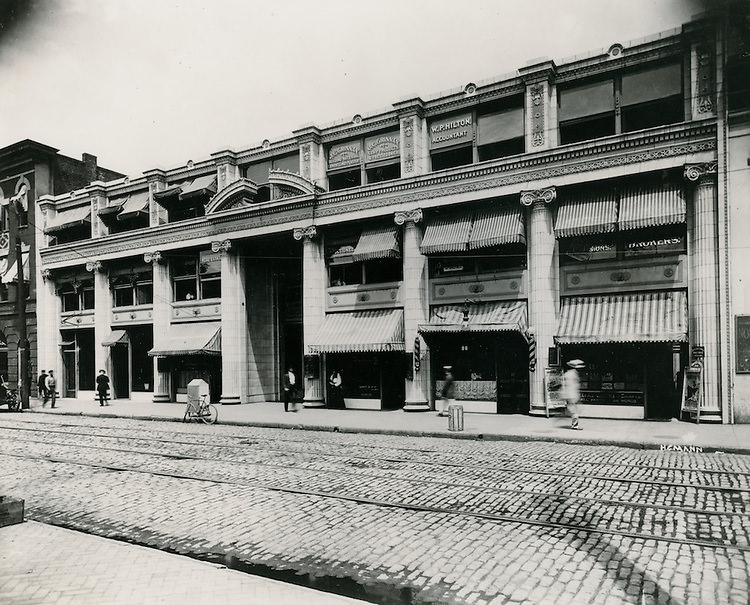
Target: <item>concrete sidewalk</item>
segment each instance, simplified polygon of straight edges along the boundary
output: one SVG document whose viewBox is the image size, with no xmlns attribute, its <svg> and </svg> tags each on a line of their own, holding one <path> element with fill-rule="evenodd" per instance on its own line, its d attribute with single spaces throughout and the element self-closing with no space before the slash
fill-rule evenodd
<svg viewBox="0 0 750 605">
<path fill-rule="evenodd" d="M 278 605 L 357 605 L 365 602 L 230 570 L 222 566 L 198 561 L 190 558 L 31 521 L 0 528 L 0 602 L 6 605 L 29 604 L 164 604 L 225 604 Z"/>
<path fill-rule="evenodd" d="M 231 406 L 218 405 L 218 423 L 279 428 L 314 429 L 347 432 L 358 432 L 463 438 L 557 441 L 576 443 L 608 444 L 651 449 L 695 449 L 750 454 L 750 425 L 697 424 L 679 421 L 647 421 L 592 419 L 582 418 L 582 431 L 570 431 L 568 418 L 559 417 L 535 417 L 524 415 L 465 414 L 465 429 L 460 432 L 449 431 L 447 418 L 437 416 L 435 412 L 337 410 L 321 408 L 300 408 L 298 413 L 284 413 L 282 403 L 266 402 Z M 158 403 L 115 400 L 109 406 L 101 407 L 94 400 L 60 399 L 55 409 L 42 408 L 36 399 L 31 402 L 31 412 L 61 415 L 70 414 L 77 415 L 132 418 L 152 420 L 182 420 L 185 405 L 177 403 Z"/>
</svg>

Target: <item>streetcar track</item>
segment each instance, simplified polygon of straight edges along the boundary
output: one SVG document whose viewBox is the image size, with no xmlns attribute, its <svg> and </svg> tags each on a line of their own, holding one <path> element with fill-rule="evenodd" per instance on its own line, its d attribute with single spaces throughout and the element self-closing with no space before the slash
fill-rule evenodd
<svg viewBox="0 0 750 605">
<path fill-rule="evenodd" d="M 573 463 L 583 465 L 615 467 L 654 471 L 663 471 L 677 473 L 702 473 L 711 475 L 740 476 L 750 479 L 750 472 L 697 468 L 614 462 L 602 462 L 577 458 Z M 240 448 L 240 445 L 210 443 L 197 443 L 193 441 L 184 441 L 167 438 L 163 439 L 151 437 L 114 435 L 102 433 L 80 432 L 72 432 L 43 429 L 43 432 L 68 436 L 93 437 L 102 437 L 108 439 L 127 439 L 169 444 L 224 448 Z M 485 457 L 484 461 L 501 470 L 518 470 L 508 467 L 500 467 L 494 466 L 498 459 L 547 462 L 565 462 L 565 458 L 546 456 L 529 456 L 513 453 L 497 454 L 494 458 Z M 750 488 L 717 486 L 704 484 L 682 483 L 641 479 L 619 479 L 626 482 L 639 482 L 651 485 L 662 485 L 719 490 L 750 492 Z M 402 462 L 410 462 L 416 464 L 434 464 L 428 461 L 381 456 L 380 460 L 397 463 Z M 356 445 L 327 442 L 327 445 L 342 447 L 351 446 L 364 449 L 380 450 L 383 446 L 357 443 Z M 291 452 L 287 447 L 268 447 L 259 440 L 250 444 L 264 451 Z M 459 468 L 487 468 L 480 463 L 468 464 L 464 462 L 444 461 L 443 464 Z M 401 447 L 391 447 L 389 449 L 430 454 L 447 455 L 437 450 L 431 450 Z M 326 452 L 325 456 L 371 459 L 363 455 L 341 454 Z M 0 427 L 0 429 L 35 432 L 41 432 L 28 427 Z M 275 438 L 276 441 L 287 443 L 307 443 L 302 440 Z M 248 439 L 243 435 L 221 435 L 231 439 Z M 584 476 L 604 480 L 616 480 L 609 477 L 586 475 Z M 533 474 L 549 474 L 545 471 L 526 470 Z M 300 454 L 310 454 L 305 450 L 292 450 Z M 472 452 L 471 457 L 483 457 Z M 81 425 L 64 425 L 79 428 Z M 93 425 L 84 425 L 93 428 L 100 428 Z M 192 432 L 185 435 L 194 435 Z M 572 474 L 569 476 L 582 476 Z"/>
<path fill-rule="evenodd" d="M 434 506 L 394 502 L 359 496 L 351 496 L 318 490 L 274 486 L 257 482 L 241 482 L 215 478 L 211 479 L 178 473 L 144 470 L 124 466 L 67 460 L 59 457 L 18 455 L 8 455 L 30 460 L 41 460 L 58 464 L 65 464 L 102 469 L 112 472 L 128 472 L 181 480 L 187 480 L 249 488 L 298 495 L 302 495 L 346 501 L 361 504 L 422 512 L 428 512 L 477 518 L 496 522 L 564 530 L 568 531 L 593 533 L 603 535 L 614 535 L 633 539 L 658 541 L 716 549 L 735 550 L 742 552 L 750 552 L 750 545 L 730 544 L 722 542 L 664 536 L 657 536 L 620 530 L 524 518 L 516 516 L 451 509 Z"/>
</svg>

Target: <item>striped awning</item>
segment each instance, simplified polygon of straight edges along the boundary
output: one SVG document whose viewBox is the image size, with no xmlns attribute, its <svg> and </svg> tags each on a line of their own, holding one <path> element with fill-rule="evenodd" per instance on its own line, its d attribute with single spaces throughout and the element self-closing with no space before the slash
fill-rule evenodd
<svg viewBox="0 0 750 605">
<path fill-rule="evenodd" d="M 2 271 L 2 275 L 0 281 L 5 284 L 10 283 L 17 280 L 18 272 L 17 262 L 14 259 L 8 268 L 8 259 L 6 256 L 5 261 L 5 270 Z M 29 245 L 22 244 L 23 279 L 29 282 Z"/>
<path fill-rule="evenodd" d="M 206 192 L 212 194 L 216 192 L 217 184 L 217 180 L 215 172 L 211 174 L 197 177 L 190 181 L 188 181 L 181 186 L 181 197 L 188 197 L 195 194 L 199 194 Z"/>
<path fill-rule="evenodd" d="M 615 194 L 610 192 L 605 192 L 593 196 L 568 200 L 561 202 L 554 228 L 555 237 L 560 238 L 612 232 L 616 230 L 617 220 L 617 207 Z"/>
<path fill-rule="evenodd" d="M 618 222 L 619 229 L 625 230 L 684 223 L 686 219 L 686 202 L 681 188 L 674 186 L 668 187 L 638 188 L 628 189 L 621 191 Z"/>
<path fill-rule="evenodd" d="M 525 243 L 524 216 L 521 206 L 517 204 L 513 205 L 508 204 L 502 207 L 493 208 L 479 211 L 475 214 L 473 224 L 468 242 L 468 246 L 471 250 L 506 244 Z"/>
<path fill-rule="evenodd" d="M 221 322 L 208 322 L 204 323 L 194 323 L 170 326 L 166 334 L 158 337 L 154 347 L 148 351 L 148 355 L 160 357 L 190 355 L 211 355 L 216 356 L 221 355 Z"/>
<path fill-rule="evenodd" d="M 430 320 L 428 324 L 420 324 L 417 329 L 421 333 L 452 332 L 490 332 L 517 331 L 526 336 L 528 327 L 527 316 L 527 301 L 497 301 L 471 304 L 466 307 L 468 321 L 464 321 L 464 305 L 444 305 L 433 307 L 430 313 Z"/>
<path fill-rule="evenodd" d="M 437 218 L 427 223 L 420 248 L 422 254 L 430 254 L 465 251 L 468 249 L 468 242 L 472 224 L 472 213 L 467 213 Z"/>
<path fill-rule="evenodd" d="M 45 233 L 54 233 L 72 227 L 90 223 L 91 211 L 90 203 L 86 205 L 74 208 L 62 210 L 58 211 L 55 217 L 48 220 L 45 229 Z"/>
<path fill-rule="evenodd" d="M 555 341 L 559 344 L 630 342 L 686 342 L 688 323 L 687 298 L 685 291 L 666 291 L 641 294 L 627 294 L 619 295 L 574 297 L 562 299 L 561 316 Z"/>
<path fill-rule="evenodd" d="M 400 251 L 397 238 L 397 227 L 394 225 L 387 227 L 367 230 L 363 231 L 352 253 L 352 262 L 358 262 L 372 259 L 393 258 L 400 258 Z"/>
<path fill-rule="evenodd" d="M 118 221 L 126 220 L 137 216 L 141 214 L 147 214 L 149 206 L 149 195 L 148 190 L 131 194 L 122 205 L 122 212 L 117 216 Z"/>
<path fill-rule="evenodd" d="M 405 351 L 404 338 L 403 313 L 401 309 L 385 309 L 328 314 L 325 318 L 323 324 L 309 348 L 310 353 L 380 352 Z"/>
</svg>

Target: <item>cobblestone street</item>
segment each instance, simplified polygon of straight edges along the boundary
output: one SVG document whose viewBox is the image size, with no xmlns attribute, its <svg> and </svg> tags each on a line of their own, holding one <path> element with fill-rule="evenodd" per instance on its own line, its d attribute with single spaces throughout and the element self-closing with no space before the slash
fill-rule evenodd
<svg viewBox="0 0 750 605">
<path fill-rule="evenodd" d="M 234 568 L 301 583 L 379 603 L 531 604 L 626 603 L 747 603 L 750 562 L 750 457 L 734 454 L 649 451 L 606 446 L 447 439 L 150 422 L 127 419 L 24 415 L 0 420 L 0 455 L 4 469 L 0 493 L 25 499 L 27 518 L 228 564 Z"/>
</svg>

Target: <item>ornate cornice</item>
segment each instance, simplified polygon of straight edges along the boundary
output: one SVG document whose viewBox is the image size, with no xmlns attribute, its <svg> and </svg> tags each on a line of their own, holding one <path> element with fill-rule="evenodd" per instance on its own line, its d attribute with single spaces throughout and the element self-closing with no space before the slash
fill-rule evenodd
<svg viewBox="0 0 750 605">
<path fill-rule="evenodd" d="M 395 224 L 401 226 L 408 222 L 415 224 L 421 221 L 423 217 L 422 209 L 418 208 L 412 210 L 395 212 L 394 216 L 394 220 Z"/>
<path fill-rule="evenodd" d="M 548 187 L 543 189 L 521 192 L 520 201 L 523 206 L 530 207 L 535 203 L 548 204 L 556 199 L 556 187 Z"/>
<path fill-rule="evenodd" d="M 308 225 L 310 226 L 299 228 L 295 228 L 293 232 L 293 238 L 297 241 L 304 239 L 313 240 L 317 235 L 317 229 L 316 225 Z"/>
<path fill-rule="evenodd" d="M 708 162 L 706 163 L 686 164 L 684 168 L 684 177 L 691 182 L 697 182 L 705 177 L 715 178 L 718 173 L 718 162 Z"/>
</svg>

